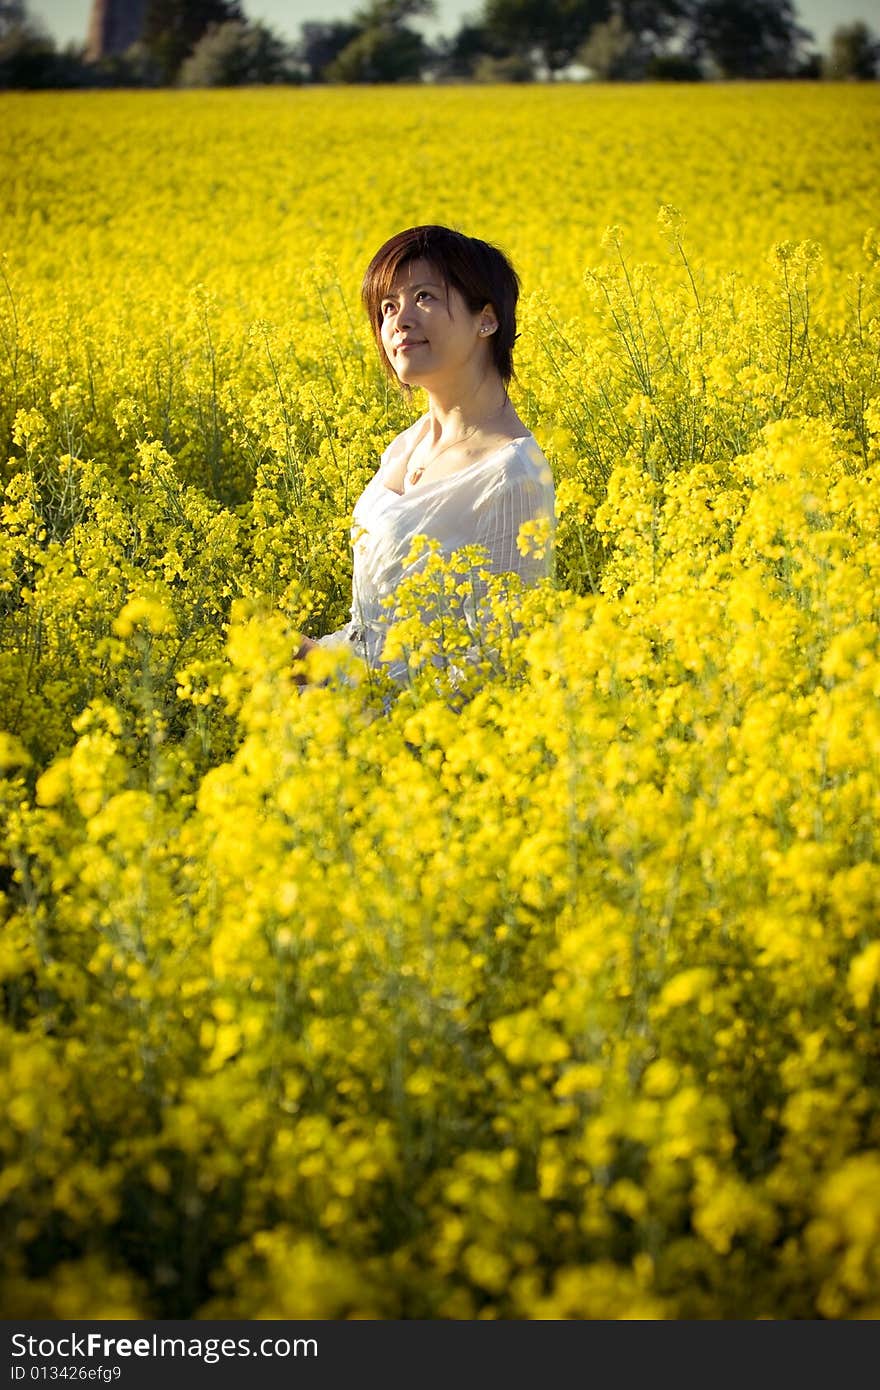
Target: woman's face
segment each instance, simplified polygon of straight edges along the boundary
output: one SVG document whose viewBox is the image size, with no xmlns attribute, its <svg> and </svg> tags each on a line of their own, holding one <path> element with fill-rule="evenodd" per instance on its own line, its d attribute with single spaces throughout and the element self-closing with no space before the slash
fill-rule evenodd
<svg viewBox="0 0 880 1390">
<path fill-rule="evenodd" d="M 495 317 L 489 305 L 475 313 L 470 310 L 459 292 L 446 284 L 437 269 L 428 261 L 419 259 L 406 263 L 400 270 L 388 294 L 381 303 L 381 340 L 387 357 L 400 381 L 409 386 L 438 384 L 443 377 L 452 377 L 473 362 L 481 362 Z"/>
</svg>

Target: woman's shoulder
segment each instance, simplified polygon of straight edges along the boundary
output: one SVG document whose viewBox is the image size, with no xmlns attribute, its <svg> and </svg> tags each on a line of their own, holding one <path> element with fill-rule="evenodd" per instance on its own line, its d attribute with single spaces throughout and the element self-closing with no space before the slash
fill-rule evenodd
<svg viewBox="0 0 880 1390">
<path fill-rule="evenodd" d="M 510 484 L 526 481 L 553 489 L 553 476 L 548 462 L 535 436 L 530 432 L 511 439 L 499 449 L 497 456 L 499 465 L 499 478 Z"/>
</svg>

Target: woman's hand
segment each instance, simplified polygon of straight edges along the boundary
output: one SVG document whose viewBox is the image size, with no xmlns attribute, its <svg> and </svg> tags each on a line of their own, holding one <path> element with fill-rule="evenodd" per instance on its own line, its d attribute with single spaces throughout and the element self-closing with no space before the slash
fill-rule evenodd
<svg viewBox="0 0 880 1390">
<path fill-rule="evenodd" d="M 306 636 L 302 636 L 299 647 L 294 657 L 295 662 L 304 660 L 308 653 L 319 645 L 316 641 Z M 306 675 L 302 672 L 295 672 L 293 678 L 295 684 L 302 686 L 308 683 Z"/>
</svg>

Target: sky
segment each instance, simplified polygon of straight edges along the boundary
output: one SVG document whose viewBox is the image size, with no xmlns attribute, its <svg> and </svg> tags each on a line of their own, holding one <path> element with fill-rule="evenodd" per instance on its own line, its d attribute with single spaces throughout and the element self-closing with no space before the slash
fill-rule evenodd
<svg viewBox="0 0 880 1390">
<path fill-rule="evenodd" d="M 241 0 L 243 10 L 250 21 L 263 20 L 285 38 L 293 40 L 298 37 L 301 24 L 306 20 L 348 18 L 359 6 L 359 0 Z M 832 30 L 838 25 L 862 18 L 875 32 L 880 32 L 880 0 L 795 0 L 795 9 L 801 24 L 812 32 L 819 48 L 825 49 Z M 28 12 L 35 18 L 40 19 L 61 47 L 69 41 L 84 43 L 92 0 L 28 0 Z M 429 36 L 454 33 L 464 16 L 478 14 L 482 7 L 479 0 L 438 0 L 436 19 L 423 27 Z"/>
</svg>

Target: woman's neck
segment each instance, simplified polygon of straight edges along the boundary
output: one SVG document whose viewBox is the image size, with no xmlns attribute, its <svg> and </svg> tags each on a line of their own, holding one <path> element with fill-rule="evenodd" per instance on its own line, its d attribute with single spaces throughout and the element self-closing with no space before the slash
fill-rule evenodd
<svg viewBox="0 0 880 1390">
<path fill-rule="evenodd" d="M 489 427 L 496 428 L 513 408 L 502 385 L 498 391 L 481 399 L 446 405 L 428 395 L 428 439 L 435 443 L 462 438 Z"/>
<path fill-rule="evenodd" d="M 427 388 L 428 401 L 429 435 L 435 443 L 441 440 L 451 440 L 498 423 L 508 409 L 513 410 L 500 375 L 494 373 L 485 376 L 468 390 L 454 389 L 447 390 Z"/>
</svg>

